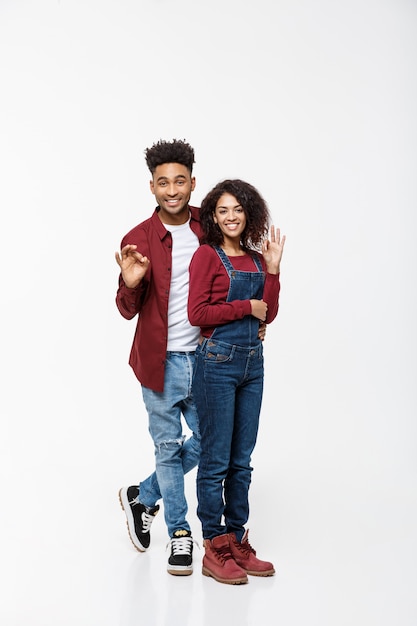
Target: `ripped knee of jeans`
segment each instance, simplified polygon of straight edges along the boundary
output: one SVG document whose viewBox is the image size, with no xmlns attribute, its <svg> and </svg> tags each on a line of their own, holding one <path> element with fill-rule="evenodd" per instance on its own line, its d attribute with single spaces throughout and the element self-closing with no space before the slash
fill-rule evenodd
<svg viewBox="0 0 417 626">
<path fill-rule="evenodd" d="M 176 449 L 181 449 L 186 438 L 185 434 L 183 436 L 177 439 L 168 440 L 159 442 L 155 444 L 155 447 L 158 453 L 171 449 L 171 450 L 176 451 Z"/>
</svg>

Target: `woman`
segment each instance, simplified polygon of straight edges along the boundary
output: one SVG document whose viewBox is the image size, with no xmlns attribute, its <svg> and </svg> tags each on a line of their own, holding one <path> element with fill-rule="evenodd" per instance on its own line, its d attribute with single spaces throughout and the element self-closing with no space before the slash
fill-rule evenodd
<svg viewBox="0 0 417 626">
<path fill-rule="evenodd" d="M 268 241 L 269 212 L 265 201 L 253 186 L 236 178 L 218 183 L 203 200 L 200 213 L 204 244 L 194 253 L 190 266 L 188 313 L 191 325 L 200 326 L 201 335 L 196 354 L 192 391 L 199 417 L 201 440 L 201 453 L 197 477 L 198 516 L 201 522 L 204 542 L 203 573 L 223 583 L 239 584 L 248 582 L 247 574 L 270 577 L 275 571 L 272 563 L 259 560 L 249 542 L 245 527 L 249 514 L 249 490 L 252 469 L 250 463 L 257 436 L 263 389 L 263 347 L 258 335 L 260 321 L 271 323 L 277 315 L 280 286 L 279 273 L 285 238 L 272 225 Z"/>
</svg>

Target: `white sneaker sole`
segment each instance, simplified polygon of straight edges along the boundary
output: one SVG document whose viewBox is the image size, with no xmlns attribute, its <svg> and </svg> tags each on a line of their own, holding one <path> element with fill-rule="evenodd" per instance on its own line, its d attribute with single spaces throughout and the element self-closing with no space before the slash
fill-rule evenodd
<svg viewBox="0 0 417 626">
<path fill-rule="evenodd" d="M 128 500 L 126 487 L 119 490 L 119 499 L 121 506 L 125 513 L 127 518 L 126 523 L 130 539 L 135 548 L 140 552 L 146 552 L 147 548 L 141 544 L 135 532 L 135 527 L 134 520 L 130 505 Z"/>
<path fill-rule="evenodd" d="M 192 565 L 188 566 L 175 566 L 168 564 L 167 570 L 169 574 L 177 576 L 184 576 L 191 575 L 193 572 L 193 567 Z"/>
</svg>

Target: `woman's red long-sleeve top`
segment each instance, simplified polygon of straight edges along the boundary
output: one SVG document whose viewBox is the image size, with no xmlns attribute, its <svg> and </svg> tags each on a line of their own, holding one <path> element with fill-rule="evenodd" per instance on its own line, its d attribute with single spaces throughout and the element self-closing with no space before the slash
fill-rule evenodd
<svg viewBox="0 0 417 626">
<path fill-rule="evenodd" d="M 190 276 L 188 307 L 188 314 L 190 323 L 195 326 L 200 326 L 203 337 L 210 337 L 216 326 L 239 319 L 251 314 L 251 304 L 249 299 L 226 302 L 229 286 L 229 278 L 224 266 L 215 250 L 210 245 L 202 245 L 194 254 L 189 268 Z M 274 320 L 278 313 L 280 285 L 279 274 L 271 274 L 266 271 L 266 265 L 262 255 L 256 252 L 266 274 L 265 279 L 263 299 L 268 305 L 266 321 L 267 325 Z M 229 258 L 234 268 L 239 271 L 258 271 L 250 254 L 242 256 L 233 256 Z"/>
</svg>

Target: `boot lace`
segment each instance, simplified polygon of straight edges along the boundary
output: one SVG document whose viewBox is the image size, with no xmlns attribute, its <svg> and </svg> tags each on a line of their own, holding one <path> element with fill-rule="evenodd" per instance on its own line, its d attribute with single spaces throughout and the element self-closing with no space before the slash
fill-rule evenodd
<svg viewBox="0 0 417 626">
<path fill-rule="evenodd" d="M 232 554 L 228 545 L 221 547 L 217 549 L 216 547 L 215 552 L 215 553 L 218 557 L 221 563 L 223 563 L 228 560 L 232 558 Z"/>
<path fill-rule="evenodd" d="M 252 554 L 256 555 L 256 550 L 252 547 L 247 539 L 241 543 L 238 541 L 234 539 L 233 542 L 234 544 L 239 550 L 242 553 L 246 556 L 248 556 Z"/>
</svg>

